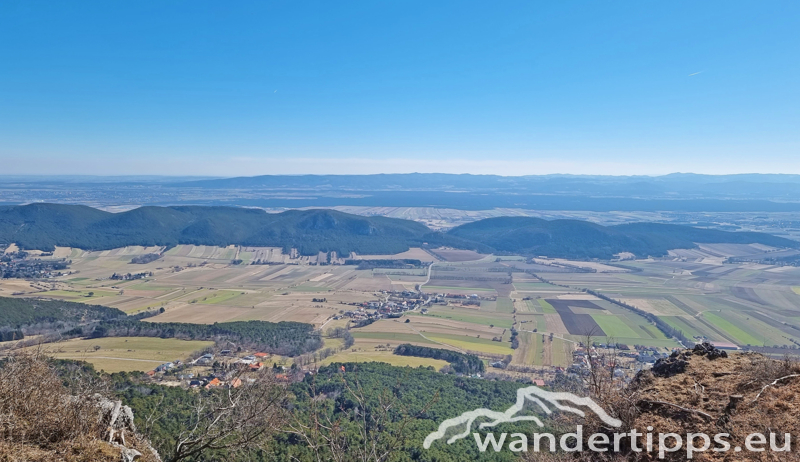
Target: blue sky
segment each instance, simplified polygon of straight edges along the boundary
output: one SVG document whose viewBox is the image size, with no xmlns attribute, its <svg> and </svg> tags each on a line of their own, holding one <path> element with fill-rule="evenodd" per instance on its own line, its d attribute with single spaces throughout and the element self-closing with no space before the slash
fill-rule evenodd
<svg viewBox="0 0 800 462">
<path fill-rule="evenodd" d="M 800 174 L 800 2 L 682 1 L 556 1 L 546 2 L 394 1 L 320 2 L 292 1 L 46 2 L 6 0 L 0 4 L 0 166 L 5 173 L 245 175 L 299 173 L 454 172 L 510 174 L 570 173 L 626 174 L 771 172 Z"/>
</svg>

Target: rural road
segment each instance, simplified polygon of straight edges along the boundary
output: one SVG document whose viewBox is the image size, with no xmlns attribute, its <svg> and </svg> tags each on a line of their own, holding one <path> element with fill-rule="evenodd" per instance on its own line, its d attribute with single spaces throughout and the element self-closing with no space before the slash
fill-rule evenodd
<svg viewBox="0 0 800 462">
<path fill-rule="evenodd" d="M 425 285 L 429 283 L 431 278 L 432 273 L 432 269 L 433 267 L 437 262 L 432 262 L 429 266 L 428 268 L 427 277 L 426 281 L 424 283 L 420 284 L 420 289 Z"/>
<path fill-rule="evenodd" d="M 333 320 L 333 317 L 332 317 L 325 322 L 325 323 L 320 326 L 319 330 L 322 331 L 323 328 L 329 323 Z"/>
<path fill-rule="evenodd" d="M 466 353 L 465 351 L 453 345 L 448 344 L 431 339 L 426 336 L 421 332 L 416 329 L 412 326 L 409 325 L 408 327 L 417 334 L 429 341 L 433 342 L 437 344 L 447 346 L 453 348 L 462 353 Z"/>
</svg>

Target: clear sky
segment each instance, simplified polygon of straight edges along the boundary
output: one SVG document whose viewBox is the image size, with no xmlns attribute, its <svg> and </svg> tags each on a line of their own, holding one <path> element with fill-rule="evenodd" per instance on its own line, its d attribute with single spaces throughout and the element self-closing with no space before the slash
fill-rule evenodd
<svg viewBox="0 0 800 462">
<path fill-rule="evenodd" d="M 706 173 L 763 172 L 800 173 L 800 2 L 794 1 L 429 1 L 96 1 L 6 1 L 0 2 L 0 172 L 19 174 L 101 174 L 246 175 L 300 173 L 451 172 L 518 174 L 662 174 L 676 171 Z"/>
</svg>

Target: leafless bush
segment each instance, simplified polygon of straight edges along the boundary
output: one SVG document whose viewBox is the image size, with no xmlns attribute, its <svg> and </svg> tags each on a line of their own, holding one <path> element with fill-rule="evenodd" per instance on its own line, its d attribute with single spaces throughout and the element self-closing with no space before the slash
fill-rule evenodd
<svg viewBox="0 0 800 462">
<path fill-rule="evenodd" d="M 92 434 L 98 434 L 99 416 L 98 411 L 90 399 L 95 389 L 75 390 L 76 394 L 70 394 L 47 360 L 37 354 L 18 353 L 9 357 L 0 369 L 0 440 L 10 442 L 46 446 Z"/>
<path fill-rule="evenodd" d="M 224 451 L 230 456 L 266 447 L 273 434 L 286 422 L 285 407 L 286 392 L 284 387 L 276 382 L 271 372 L 263 371 L 254 376 L 242 375 L 233 379 L 242 383 L 239 387 L 208 394 L 198 394 L 194 403 L 191 417 L 179 435 L 172 451 L 166 458 L 169 462 L 174 462 L 197 457 L 202 454 L 214 451 Z"/>
<path fill-rule="evenodd" d="M 781 361 L 772 360 L 758 353 L 745 353 L 751 366 L 742 372 L 742 377 L 738 381 L 738 387 L 740 391 L 744 392 L 762 387 L 777 379 L 787 376 L 800 373 L 800 363 L 794 358 L 787 356 Z"/>
<path fill-rule="evenodd" d="M 51 361 L 40 353 L 19 351 L 0 362 L 0 460 L 11 462 L 103 462 L 120 460 L 120 447 L 108 443 L 108 428 L 103 425 L 102 410 L 98 405 L 98 393 L 108 396 L 106 383 L 87 374 L 82 367 L 66 365 L 61 375 L 57 373 Z M 138 450 L 142 455 L 138 462 L 155 462 L 160 460 L 151 450 L 148 443 L 137 434 L 128 434 L 127 448 Z"/>
</svg>

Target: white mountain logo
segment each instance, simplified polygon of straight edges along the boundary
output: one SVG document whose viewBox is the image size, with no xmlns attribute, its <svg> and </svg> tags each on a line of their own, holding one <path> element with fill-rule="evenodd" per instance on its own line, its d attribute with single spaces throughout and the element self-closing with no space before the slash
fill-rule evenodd
<svg viewBox="0 0 800 462">
<path fill-rule="evenodd" d="M 494 411 L 482 408 L 464 413 L 458 417 L 445 420 L 439 425 L 438 430 L 429 434 L 424 441 L 423 447 L 428 450 L 432 443 L 437 440 L 445 437 L 447 431 L 452 428 L 464 426 L 464 430 L 448 439 L 446 444 L 450 444 L 469 435 L 475 420 L 479 418 L 486 418 L 491 421 L 480 423 L 479 428 L 481 429 L 495 426 L 502 423 L 510 423 L 522 421 L 533 421 L 540 427 L 544 427 L 543 423 L 538 417 L 530 415 L 519 416 L 515 415 L 523 410 L 527 400 L 534 402 L 547 416 L 553 412 L 551 407 L 564 412 L 570 412 L 585 418 L 585 413 L 580 409 L 566 405 L 561 403 L 570 403 L 577 406 L 585 406 L 595 413 L 604 423 L 612 427 L 617 428 L 621 426 L 621 421 L 610 416 L 597 404 L 591 399 L 587 397 L 580 397 L 570 393 L 562 392 L 550 392 L 535 386 L 517 389 L 517 399 L 515 404 L 503 412 Z"/>
</svg>

